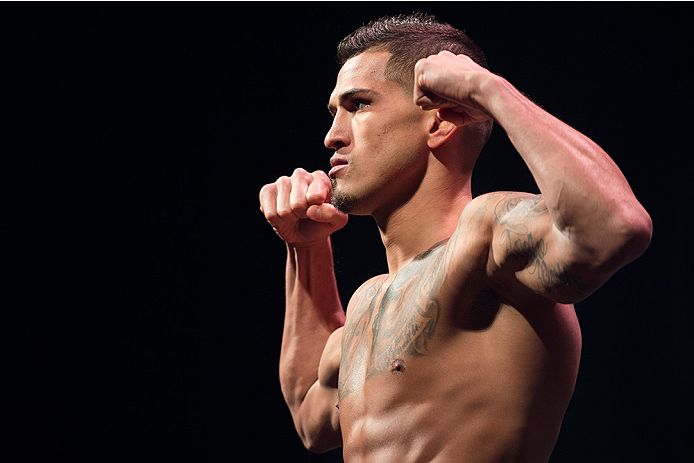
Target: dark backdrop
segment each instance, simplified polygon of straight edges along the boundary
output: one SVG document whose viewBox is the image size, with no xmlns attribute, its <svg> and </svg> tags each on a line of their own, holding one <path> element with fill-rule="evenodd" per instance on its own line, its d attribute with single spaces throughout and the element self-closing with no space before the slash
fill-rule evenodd
<svg viewBox="0 0 694 463">
<path fill-rule="evenodd" d="M 691 167 L 692 51 L 687 4 L 432 3 L 344 4 L 318 2 L 307 4 L 113 4 L 1 4 L 4 135 L 3 164 L 3 281 L 4 420 L 14 461 L 146 462 L 151 461 L 340 461 L 339 453 L 310 456 L 297 438 L 279 388 L 277 369 L 283 314 L 284 248 L 258 211 L 257 194 L 261 186 L 298 167 L 327 169 L 330 152 L 321 145 L 331 119 L 324 108 L 337 72 L 333 49 L 338 40 L 361 24 L 382 15 L 424 10 L 464 30 L 485 50 L 491 66 L 546 109 L 600 143 L 620 166 L 655 222 L 654 242 L 645 254 L 577 308 L 585 339 L 579 379 L 551 462 L 682 461 L 691 445 L 692 314 L 684 295 L 690 272 L 688 177 Z M 365 279 L 385 269 L 384 254 L 372 219 L 356 217 L 334 237 L 337 274 L 344 300 Z M 474 179 L 474 194 L 501 189 L 536 191 L 531 175 L 498 126 L 479 162 Z"/>
</svg>

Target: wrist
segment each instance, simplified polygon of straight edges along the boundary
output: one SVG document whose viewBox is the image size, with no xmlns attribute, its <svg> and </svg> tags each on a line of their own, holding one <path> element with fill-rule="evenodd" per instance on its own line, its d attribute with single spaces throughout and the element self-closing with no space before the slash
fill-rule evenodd
<svg viewBox="0 0 694 463">
<path fill-rule="evenodd" d="M 301 242 L 285 242 L 287 247 L 288 251 L 295 250 L 314 249 L 322 247 L 327 245 L 330 246 L 330 235 L 325 238 L 313 241 Z"/>
<path fill-rule="evenodd" d="M 498 109 L 500 102 L 507 98 L 508 94 L 511 89 L 515 90 L 511 84 L 505 79 L 499 75 L 488 73 L 478 86 L 478 93 L 474 99 L 494 120 L 497 120 Z"/>
</svg>

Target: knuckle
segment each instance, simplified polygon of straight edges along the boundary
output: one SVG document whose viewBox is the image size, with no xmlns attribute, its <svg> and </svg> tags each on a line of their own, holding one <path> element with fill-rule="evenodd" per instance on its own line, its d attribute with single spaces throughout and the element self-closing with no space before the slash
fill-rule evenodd
<svg viewBox="0 0 694 463">
<path fill-rule="evenodd" d="M 329 179 L 326 173 L 322 170 L 316 170 L 310 174 L 313 178 L 314 180 L 323 181 L 328 181 L 329 183 Z"/>
<path fill-rule="evenodd" d="M 304 210 L 308 207 L 307 206 L 305 202 L 300 200 L 301 199 L 291 199 L 289 203 L 289 206 L 292 211 L 300 211 Z"/>
<path fill-rule="evenodd" d="M 277 209 L 276 210 L 277 217 L 281 219 L 285 219 L 289 218 L 294 215 L 292 208 L 288 205 L 278 205 Z"/>
<path fill-rule="evenodd" d="M 294 178 L 305 178 L 308 174 L 308 172 L 304 169 L 299 167 L 294 170 L 292 176 Z"/>
<path fill-rule="evenodd" d="M 278 220 L 279 216 L 276 210 L 272 210 L 270 211 L 264 212 L 264 215 L 267 221 L 271 223 L 271 225 Z"/>
<path fill-rule="evenodd" d="M 277 189 L 275 184 L 267 184 L 261 188 L 260 192 L 258 197 L 261 211 L 264 213 L 268 210 L 273 210 L 274 208 L 272 203 L 274 203 L 277 193 Z"/>
</svg>

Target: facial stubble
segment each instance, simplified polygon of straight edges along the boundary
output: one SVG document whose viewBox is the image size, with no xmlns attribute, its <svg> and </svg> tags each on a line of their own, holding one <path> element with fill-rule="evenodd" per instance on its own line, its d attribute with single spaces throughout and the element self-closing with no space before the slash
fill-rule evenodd
<svg viewBox="0 0 694 463">
<path fill-rule="evenodd" d="M 351 213 L 354 209 L 356 204 L 356 198 L 352 195 L 340 191 L 337 179 L 331 176 L 331 182 L 333 191 L 332 193 L 331 202 L 335 208 L 341 212 L 347 214 Z"/>
</svg>

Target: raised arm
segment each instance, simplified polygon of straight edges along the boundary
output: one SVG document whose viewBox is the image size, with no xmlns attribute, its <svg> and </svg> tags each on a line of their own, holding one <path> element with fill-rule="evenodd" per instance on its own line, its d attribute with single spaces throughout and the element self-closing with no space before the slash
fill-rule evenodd
<svg viewBox="0 0 694 463">
<path fill-rule="evenodd" d="M 287 246 L 286 283 L 286 311 L 280 359 L 280 385 L 300 437 L 308 449 L 315 452 L 326 451 L 341 445 L 338 409 L 334 406 L 337 402 L 337 373 L 339 368 L 341 328 L 344 324 L 345 315 L 340 302 L 333 269 L 333 259 L 329 235 L 346 224 L 347 216 L 339 212 L 330 204 L 331 186 L 326 174 L 320 171 L 310 173 L 298 168 L 291 177 L 280 177 L 276 182 L 264 186 L 260 193 L 261 211 Z"/>
<path fill-rule="evenodd" d="M 502 278 L 509 273 L 520 283 L 532 291 L 561 302 L 574 302 L 588 296 L 620 268 L 635 259 L 644 252 L 650 241 L 652 225 L 648 214 L 637 200 L 623 175 L 611 158 L 593 141 L 540 108 L 514 88 L 509 82 L 479 66 L 466 56 L 442 52 L 418 62 L 415 72 L 415 102 L 425 109 L 439 109 L 440 118 L 462 125 L 493 119 L 502 126 L 530 170 L 541 192 L 541 196 L 509 194 L 487 197 L 493 231 L 490 266 Z"/>
</svg>

